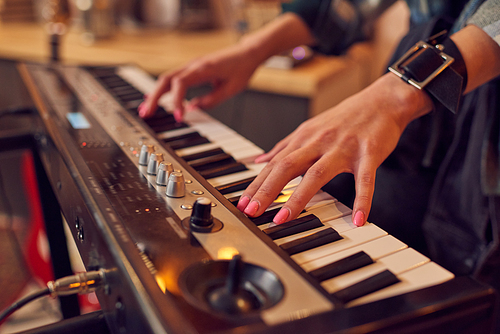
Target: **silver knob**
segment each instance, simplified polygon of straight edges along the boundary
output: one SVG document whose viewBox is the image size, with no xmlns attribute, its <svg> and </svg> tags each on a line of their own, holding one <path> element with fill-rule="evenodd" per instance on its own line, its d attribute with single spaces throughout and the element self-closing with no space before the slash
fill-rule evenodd
<svg viewBox="0 0 500 334">
<path fill-rule="evenodd" d="M 176 198 L 185 196 L 185 186 L 183 174 L 179 172 L 172 172 L 169 177 L 166 189 L 166 195 L 169 197 L 174 197 Z"/>
<path fill-rule="evenodd" d="M 161 153 L 152 153 L 150 156 L 148 165 L 147 166 L 147 173 L 152 175 L 156 175 L 159 164 L 163 161 L 163 154 Z"/>
<path fill-rule="evenodd" d="M 148 145 L 144 144 L 143 146 L 142 144 L 141 151 L 139 157 L 139 165 L 147 166 L 149 161 L 149 155 L 154 152 L 154 146 L 152 145 Z"/>
<path fill-rule="evenodd" d="M 158 169 L 156 177 L 156 182 L 158 185 L 165 186 L 167 185 L 168 179 L 170 175 L 173 171 L 173 167 L 171 163 L 167 162 L 161 162 L 158 167 Z"/>
</svg>

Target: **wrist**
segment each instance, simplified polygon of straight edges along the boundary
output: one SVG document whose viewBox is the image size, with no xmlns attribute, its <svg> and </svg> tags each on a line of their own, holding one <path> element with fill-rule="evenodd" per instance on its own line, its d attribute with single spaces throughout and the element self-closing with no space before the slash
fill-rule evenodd
<svg viewBox="0 0 500 334">
<path fill-rule="evenodd" d="M 374 93 L 377 98 L 382 99 L 381 104 L 386 110 L 384 111 L 392 114 L 393 118 L 400 126 L 402 130 L 413 120 L 426 114 L 433 110 L 433 102 L 427 93 L 412 86 L 403 81 L 392 73 L 388 72 L 381 77 L 372 84 L 368 89 L 374 89 Z"/>
</svg>

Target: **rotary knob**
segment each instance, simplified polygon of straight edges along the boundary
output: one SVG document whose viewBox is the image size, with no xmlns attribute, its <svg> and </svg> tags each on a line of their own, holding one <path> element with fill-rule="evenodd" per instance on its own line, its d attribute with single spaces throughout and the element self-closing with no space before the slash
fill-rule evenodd
<svg viewBox="0 0 500 334">
<path fill-rule="evenodd" d="M 143 146 L 142 144 L 141 151 L 139 157 L 139 165 L 146 166 L 148 165 L 149 159 L 149 155 L 154 152 L 154 146 L 152 145 L 148 145 L 144 144 Z"/>
<path fill-rule="evenodd" d="M 167 162 L 161 162 L 158 167 L 156 178 L 156 183 L 161 186 L 166 186 L 170 175 L 173 171 L 173 166 L 171 163 Z"/>
<path fill-rule="evenodd" d="M 193 207 L 192 213 L 190 219 L 190 223 L 191 227 L 202 228 L 211 228 L 213 225 L 213 218 L 211 212 L 211 202 L 208 198 L 204 197 L 200 197 L 194 202 Z"/>
<path fill-rule="evenodd" d="M 171 173 L 170 174 L 167 184 L 166 190 L 166 194 L 168 197 L 172 197 L 177 198 L 186 196 L 185 195 L 185 183 L 183 175 L 181 172 L 175 172 L 175 171 Z"/>
<path fill-rule="evenodd" d="M 158 168 L 159 164 L 163 161 L 163 154 L 161 153 L 152 153 L 150 156 L 148 165 L 147 166 L 147 173 L 152 175 L 156 175 L 157 173 Z"/>
<path fill-rule="evenodd" d="M 212 210 L 212 204 L 211 200 L 205 197 L 199 197 L 193 204 L 191 216 L 183 219 L 182 223 L 185 228 L 191 231 L 203 233 L 207 233 L 216 232 L 223 228 L 223 223 L 218 219 L 213 217 L 211 212 Z"/>
</svg>

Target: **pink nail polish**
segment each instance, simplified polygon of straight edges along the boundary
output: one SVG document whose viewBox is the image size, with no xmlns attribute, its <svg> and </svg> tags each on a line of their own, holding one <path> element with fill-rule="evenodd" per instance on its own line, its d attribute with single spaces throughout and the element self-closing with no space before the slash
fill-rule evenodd
<svg viewBox="0 0 500 334">
<path fill-rule="evenodd" d="M 145 112 L 145 109 L 146 107 L 143 101 L 138 107 L 137 111 L 138 110 L 139 117 L 140 115 L 141 117 L 144 116 Z"/>
<path fill-rule="evenodd" d="M 246 196 L 242 196 L 239 200 L 238 205 L 237 203 L 237 207 L 242 213 L 247 206 L 250 201 L 250 197 Z"/>
<path fill-rule="evenodd" d="M 260 155 L 256 158 L 255 158 L 254 162 L 257 163 L 261 163 L 259 162 L 263 161 L 263 157 L 264 159 L 267 153 L 265 153 Z"/>
<path fill-rule="evenodd" d="M 244 213 L 252 217 L 255 215 L 259 208 L 259 204 L 257 201 L 253 201 L 245 208 Z"/>
<path fill-rule="evenodd" d="M 361 211 L 357 211 L 354 217 L 354 222 L 353 220 L 354 225 L 358 226 L 359 227 L 364 225 L 365 223 L 365 216 L 363 212 Z"/>
<path fill-rule="evenodd" d="M 177 122 L 182 122 L 182 111 L 180 109 L 176 109 L 173 114 L 176 121 Z"/>
<path fill-rule="evenodd" d="M 289 216 L 290 212 L 288 209 L 283 207 L 276 215 L 273 220 L 273 222 L 279 225 L 285 222 Z"/>
</svg>

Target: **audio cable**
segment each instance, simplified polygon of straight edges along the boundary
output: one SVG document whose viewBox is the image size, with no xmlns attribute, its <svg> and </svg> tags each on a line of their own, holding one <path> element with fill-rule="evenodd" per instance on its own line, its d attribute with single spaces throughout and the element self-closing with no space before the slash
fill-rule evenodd
<svg viewBox="0 0 500 334">
<path fill-rule="evenodd" d="M 10 315 L 14 312 L 30 302 L 44 296 L 49 295 L 53 297 L 70 295 L 75 294 L 86 294 L 94 291 L 103 286 L 105 281 L 104 276 L 104 272 L 101 268 L 101 270 L 86 272 L 64 277 L 47 283 L 47 287 L 34 292 L 16 301 L 0 314 L 0 324 Z"/>
</svg>

